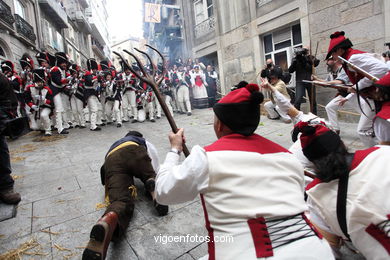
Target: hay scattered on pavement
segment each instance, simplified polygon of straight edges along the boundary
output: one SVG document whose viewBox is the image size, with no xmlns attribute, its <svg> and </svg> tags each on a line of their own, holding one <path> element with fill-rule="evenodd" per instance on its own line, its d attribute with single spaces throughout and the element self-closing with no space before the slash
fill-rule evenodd
<svg viewBox="0 0 390 260">
<path fill-rule="evenodd" d="M 37 137 L 32 140 L 34 142 L 53 142 L 64 139 L 65 138 L 67 137 L 64 135 L 53 135 L 51 136 L 41 136 Z"/>
<path fill-rule="evenodd" d="M 21 147 L 15 150 L 11 151 L 11 155 L 13 154 L 17 154 L 29 152 L 35 151 L 38 147 L 32 144 L 26 144 L 21 146 L 19 146 Z"/>
<path fill-rule="evenodd" d="M 55 243 L 54 244 L 54 248 L 58 249 L 60 251 L 67 251 L 71 252 L 73 251 L 67 248 L 65 248 Z"/>
<path fill-rule="evenodd" d="M 11 162 L 14 163 L 25 160 L 27 158 L 25 157 L 12 156 L 12 155 L 11 153 Z"/>
<path fill-rule="evenodd" d="M 65 203 L 78 200 L 81 198 L 79 197 L 77 198 L 65 200 L 61 199 L 55 201 L 55 203 Z"/>
<path fill-rule="evenodd" d="M 39 243 L 35 238 L 31 238 L 31 239 L 21 244 L 18 248 L 14 249 L 11 250 L 1 255 L 0 256 L 0 260 L 17 260 L 22 259 L 23 254 L 24 255 L 37 256 L 45 256 L 49 254 L 41 251 L 42 247 Z M 30 250 L 35 249 L 34 251 L 30 251 Z"/>
<path fill-rule="evenodd" d="M 10 152 L 11 162 L 13 163 L 21 161 L 26 159 L 26 157 L 18 156 L 16 156 L 22 153 L 32 152 L 36 150 L 37 148 L 37 146 L 30 144 L 26 144 L 21 146 L 17 149 L 13 150 Z"/>
<path fill-rule="evenodd" d="M 66 255 L 63 256 L 65 260 L 67 260 L 73 258 L 75 256 L 81 254 L 78 252 L 73 252 L 73 253 Z"/>
<path fill-rule="evenodd" d="M 48 230 L 41 230 L 41 232 L 47 233 L 53 235 L 59 235 L 60 233 L 59 232 L 55 232 Z"/>
<path fill-rule="evenodd" d="M 24 177 L 25 176 L 19 175 L 12 175 L 10 176 L 14 179 L 12 180 L 16 180 Z"/>
</svg>

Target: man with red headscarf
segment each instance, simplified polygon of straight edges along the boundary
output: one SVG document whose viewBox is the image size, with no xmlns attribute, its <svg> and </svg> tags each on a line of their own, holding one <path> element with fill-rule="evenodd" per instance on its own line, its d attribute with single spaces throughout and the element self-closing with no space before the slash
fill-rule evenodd
<svg viewBox="0 0 390 260">
<path fill-rule="evenodd" d="M 231 92 L 214 105 L 214 130 L 218 140 L 207 147 L 194 146 L 188 157 L 179 165 L 179 161 L 184 136 L 182 128 L 176 134 L 170 133 L 171 151 L 167 153 L 165 161 L 161 166 L 156 179 L 156 199 L 161 204 L 175 204 L 190 201 L 200 194 L 205 215 L 206 227 L 209 232 L 209 259 L 254 259 L 271 257 L 273 259 L 333 259 L 329 245 L 321 239 L 304 214 L 307 209 L 303 196 L 304 180 L 303 169 L 297 159 L 284 148 L 254 133 L 260 121 L 260 106 L 264 98 L 256 84 L 247 84 L 246 86 Z M 229 242 L 220 242 L 230 236 Z"/>
</svg>

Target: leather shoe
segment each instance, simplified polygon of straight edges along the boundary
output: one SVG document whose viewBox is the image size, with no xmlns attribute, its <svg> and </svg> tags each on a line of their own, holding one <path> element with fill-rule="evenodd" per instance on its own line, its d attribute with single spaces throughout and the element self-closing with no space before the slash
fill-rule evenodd
<svg viewBox="0 0 390 260">
<path fill-rule="evenodd" d="M 162 205 L 156 202 L 158 201 L 154 200 L 154 202 L 153 200 L 154 206 L 157 211 L 159 216 L 164 216 L 168 214 L 169 207 L 166 205 Z"/>
<path fill-rule="evenodd" d="M 69 134 L 69 132 L 65 129 L 64 129 L 59 133 L 62 134 Z"/>
<path fill-rule="evenodd" d="M 13 188 L 10 188 L 6 189 L 0 190 L 0 200 L 5 203 L 8 204 L 16 204 L 20 202 L 21 200 L 21 196 L 19 193 L 15 192 L 14 192 Z"/>
</svg>

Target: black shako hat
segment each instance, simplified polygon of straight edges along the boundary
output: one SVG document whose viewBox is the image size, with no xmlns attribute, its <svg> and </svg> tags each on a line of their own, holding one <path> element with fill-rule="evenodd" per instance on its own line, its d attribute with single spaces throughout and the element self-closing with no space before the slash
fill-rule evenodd
<svg viewBox="0 0 390 260">
<path fill-rule="evenodd" d="M 219 120 L 234 132 L 246 136 L 251 135 L 257 129 L 260 119 L 260 104 L 263 102 L 264 96 L 259 90 L 259 86 L 256 84 L 247 84 L 245 87 L 232 91 L 220 100 L 213 108 L 215 114 Z"/>
</svg>

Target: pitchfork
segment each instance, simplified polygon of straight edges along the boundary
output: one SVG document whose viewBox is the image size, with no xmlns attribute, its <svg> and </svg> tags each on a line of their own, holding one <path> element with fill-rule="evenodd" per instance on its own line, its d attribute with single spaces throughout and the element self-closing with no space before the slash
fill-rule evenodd
<svg viewBox="0 0 390 260">
<path fill-rule="evenodd" d="M 151 73 L 148 73 L 145 69 L 144 65 L 140 59 L 134 54 L 126 50 L 122 50 L 131 56 L 135 59 L 139 68 L 142 73 L 142 75 L 137 71 L 133 67 L 133 66 L 128 63 L 127 60 L 122 57 L 122 55 L 114 51 L 113 53 L 117 55 L 128 67 L 133 74 L 139 79 L 145 82 L 150 86 L 151 86 L 164 113 L 167 118 L 173 132 L 177 134 L 178 128 L 166 104 L 163 99 L 161 94 L 159 90 L 159 86 L 163 80 L 166 73 L 166 68 L 165 59 L 163 55 L 155 48 L 147 44 L 146 46 L 155 51 L 159 55 L 162 60 L 162 72 L 156 79 L 156 74 L 158 67 L 153 63 L 151 57 L 147 53 L 136 48 L 134 48 L 136 51 L 146 56 L 151 66 Z M 186 157 L 189 155 L 189 150 L 183 142 L 183 152 Z"/>
</svg>

